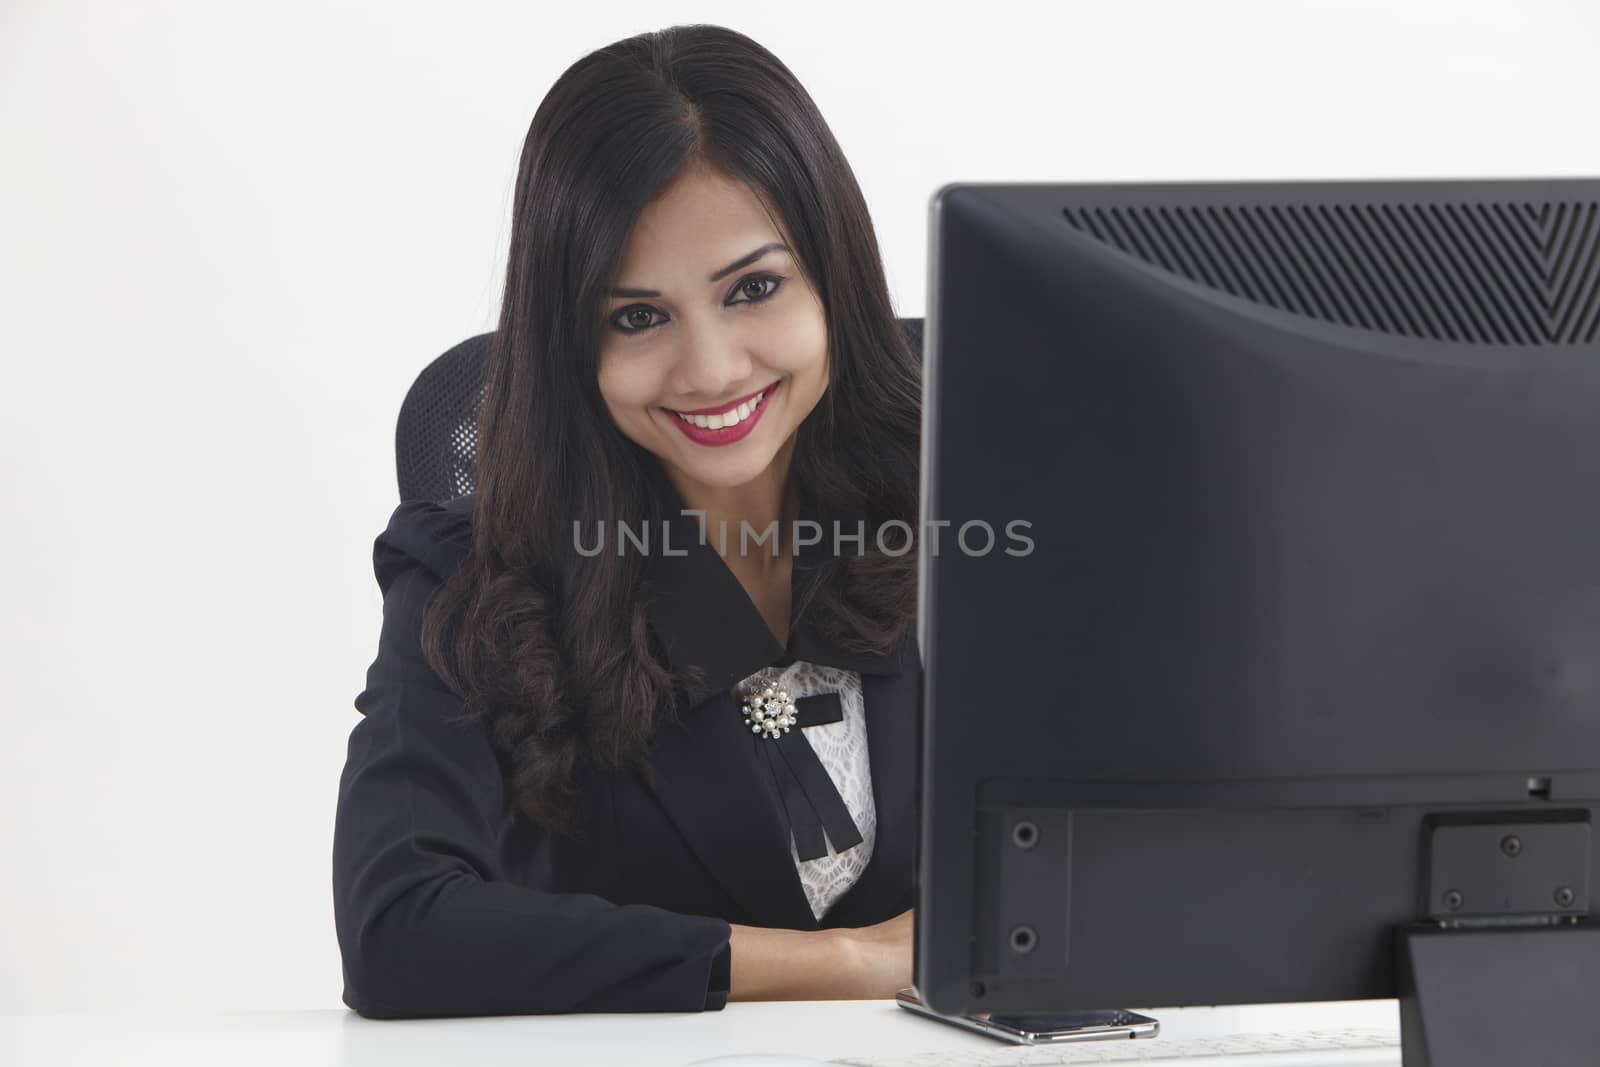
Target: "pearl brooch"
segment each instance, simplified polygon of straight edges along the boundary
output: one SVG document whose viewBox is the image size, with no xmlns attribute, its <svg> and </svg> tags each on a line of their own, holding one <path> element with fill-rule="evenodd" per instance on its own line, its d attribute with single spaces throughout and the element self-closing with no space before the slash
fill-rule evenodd
<svg viewBox="0 0 1600 1067">
<path fill-rule="evenodd" d="M 787 691 L 769 682 L 764 682 L 745 691 L 741 708 L 745 723 L 750 726 L 752 732 L 774 739 L 788 733 L 797 720 L 796 709 Z"/>
</svg>

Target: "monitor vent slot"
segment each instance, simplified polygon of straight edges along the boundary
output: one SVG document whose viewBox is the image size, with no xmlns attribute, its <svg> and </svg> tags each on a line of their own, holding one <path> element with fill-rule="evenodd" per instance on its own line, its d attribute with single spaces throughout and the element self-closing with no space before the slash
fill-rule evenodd
<svg viewBox="0 0 1600 1067">
<path fill-rule="evenodd" d="M 1600 205 L 1594 202 L 1326 204 L 1203 206 L 1127 206 L 1064 209 L 1067 222 L 1096 240 L 1188 279 L 1278 309 L 1348 326 L 1417 338 L 1475 343 L 1531 345 L 1594 343 L 1600 334 Z"/>
</svg>

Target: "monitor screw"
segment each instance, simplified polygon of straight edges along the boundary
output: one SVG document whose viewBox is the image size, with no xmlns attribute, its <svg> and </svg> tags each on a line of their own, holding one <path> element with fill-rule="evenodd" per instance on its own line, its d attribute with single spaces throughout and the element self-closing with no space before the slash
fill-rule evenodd
<svg viewBox="0 0 1600 1067">
<path fill-rule="evenodd" d="M 1509 857 L 1514 857 L 1520 854 L 1522 850 L 1522 843 L 1519 837 L 1512 835 L 1507 835 L 1501 842 L 1501 849 L 1504 854 Z"/>
<path fill-rule="evenodd" d="M 1457 911 L 1461 909 L 1464 903 L 1463 895 L 1459 891 L 1451 890 L 1444 895 L 1444 903 L 1447 908 L 1452 911 Z"/>
<path fill-rule="evenodd" d="M 1010 939 L 1012 949 L 1020 954 L 1027 954 L 1035 948 L 1037 943 L 1037 934 L 1030 926 L 1022 925 L 1013 929 Z"/>
<path fill-rule="evenodd" d="M 1562 886 L 1555 892 L 1555 899 L 1558 905 L 1562 907 L 1571 907 L 1575 901 L 1575 892 L 1569 887 Z"/>
<path fill-rule="evenodd" d="M 980 998 L 986 995 L 986 986 L 982 981 L 974 980 L 970 986 L 970 993 L 975 998 Z"/>
<path fill-rule="evenodd" d="M 1014 842 L 1019 848 L 1030 849 L 1037 843 L 1039 836 L 1038 828 L 1033 822 L 1025 820 L 1017 823 L 1013 829 L 1012 836 Z"/>
</svg>

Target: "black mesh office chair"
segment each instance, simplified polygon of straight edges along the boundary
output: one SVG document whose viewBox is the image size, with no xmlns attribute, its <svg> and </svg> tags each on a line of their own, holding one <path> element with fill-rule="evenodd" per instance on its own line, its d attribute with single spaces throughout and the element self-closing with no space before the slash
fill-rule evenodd
<svg viewBox="0 0 1600 1067">
<path fill-rule="evenodd" d="M 477 418 L 484 392 L 484 372 L 492 331 L 469 338 L 437 357 L 419 374 L 403 401 L 396 429 L 396 463 L 401 500 L 423 499 L 441 503 L 474 492 L 477 443 Z M 914 351 L 921 352 L 924 319 L 902 317 L 901 324 Z"/>
</svg>

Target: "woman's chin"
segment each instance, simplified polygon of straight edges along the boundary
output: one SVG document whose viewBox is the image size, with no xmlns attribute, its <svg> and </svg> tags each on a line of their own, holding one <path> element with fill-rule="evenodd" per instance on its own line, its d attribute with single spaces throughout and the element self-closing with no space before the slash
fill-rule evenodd
<svg viewBox="0 0 1600 1067">
<path fill-rule="evenodd" d="M 741 454 L 729 454 L 725 456 L 683 455 L 681 451 L 672 457 L 661 457 L 663 461 L 673 467 L 687 480 L 710 489 L 732 489 L 752 482 L 770 467 L 774 457 L 767 449 L 759 450 L 741 450 Z"/>
</svg>

